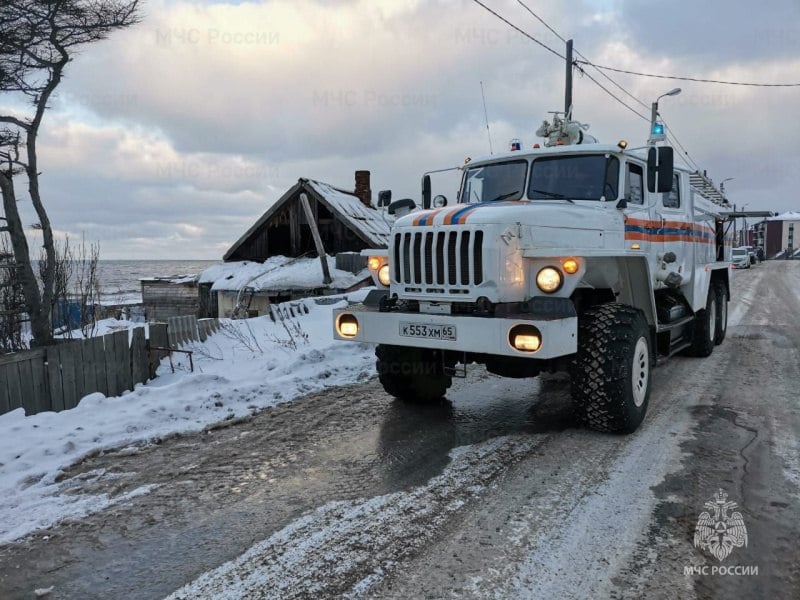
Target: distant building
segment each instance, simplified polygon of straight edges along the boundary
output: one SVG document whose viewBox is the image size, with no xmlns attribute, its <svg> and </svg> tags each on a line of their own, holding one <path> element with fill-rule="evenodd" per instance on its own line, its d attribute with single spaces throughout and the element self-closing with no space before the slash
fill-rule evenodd
<svg viewBox="0 0 800 600">
<path fill-rule="evenodd" d="M 798 235 L 800 235 L 800 212 L 791 211 L 764 219 L 753 227 L 755 232 L 754 246 L 764 248 L 766 258 L 784 258 L 786 250 L 792 255 L 798 253 Z"/>
</svg>

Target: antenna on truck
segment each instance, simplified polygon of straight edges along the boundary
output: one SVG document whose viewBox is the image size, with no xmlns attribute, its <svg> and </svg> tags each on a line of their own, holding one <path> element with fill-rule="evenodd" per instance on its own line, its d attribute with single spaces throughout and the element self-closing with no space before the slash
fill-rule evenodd
<svg viewBox="0 0 800 600">
<path fill-rule="evenodd" d="M 489 144 L 490 154 L 493 154 L 492 144 L 489 124 L 485 98 L 484 89 L 482 81 L 480 81 L 481 92 L 483 104 L 486 125 L 488 140 Z"/>
</svg>

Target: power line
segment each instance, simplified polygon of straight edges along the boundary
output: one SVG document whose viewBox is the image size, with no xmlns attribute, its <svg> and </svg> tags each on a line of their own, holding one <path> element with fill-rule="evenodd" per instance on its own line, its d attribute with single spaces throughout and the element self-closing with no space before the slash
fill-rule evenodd
<svg viewBox="0 0 800 600">
<path fill-rule="evenodd" d="M 581 61 L 574 61 L 572 65 L 607 94 L 638 117 L 649 123 L 650 119 L 622 100 L 583 69 L 579 64 L 588 64 L 597 70 L 600 75 L 640 105 L 646 109 L 651 108 L 604 72 L 600 66 L 594 64 L 582 53 L 575 49 L 576 54 L 585 60 Z M 486 6 L 478 0 L 473 0 L 477 3 L 513 28 L 560 58 L 566 61 L 566 58 L 551 48 L 547 46 Z M 674 133 L 670 131 L 666 121 L 662 118 L 669 138 L 683 151 L 682 160 L 699 172 L 700 168 Z M 523 7 L 562 42 L 566 43 L 566 39 L 560 34 L 521 0 L 516 0 Z M 626 71 L 609 68 L 608 70 L 622 72 Z"/>
<path fill-rule="evenodd" d="M 516 0 L 520 5 L 543 25 L 562 42 L 566 43 L 566 39 L 552 27 L 541 17 L 529 7 L 526 3 L 521 0 Z M 604 72 L 596 68 L 598 73 L 629 97 L 646 109 L 650 109 L 647 105 Z M 594 66 L 588 58 L 577 49 L 574 49 L 575 53 L 586 61 L 586 64 Z M 574 61 L 573 65 L 580 69 L 582 73 L 586 74 Z"/>
<path fill-rule="evenodd" d="M 744 82 L 731 81 L 679 76 L 653 74 L 627 70 L 606 66 L 594 64 L 587 60 L 582 61 L 576 61 L 584 64 L 588 64 L 598 69 L 608 71 L 638 76 L 662 79 L 708 83 L 755 87 L 768 87 L 772 88 L 783 87 L 800 87 L 800 83 L 766 83 Z"/>
<path fill-rule="evenodd" d="M 563 60 L 566 60 L 565 56 L 543 43 L 512 23 L 479 0 L 473 0 L 473 1 L 517 31 L 521 34 L 556 56 Z"/>
<path fill-rule="evenodd" d="M 557 32 L 546 22 L 540 17 L 521 0 L 517 0 L 519 4 L 523 6 L 526 10 L 538 20 L 550 31 L 565 44 L 567 40 Z"/>
<path fill-rule="evenodd" d="M 605 92 L 614 99 L 626 108 L 639 117 L 644 120 L 649 122 L 651 120 L 649 118 L 639 112 L 628 104 L 622 100 L 607 88 L 600 83 L 598 81 L 582 68 L 578 67 L 579 71 L 593 82 Z"/>
<path fill-rule="evenodd" d="M 602 85 L 577 64 L 577 60 L 573 64 L 581 73 L 587 77 L 618 102 L 630 110 L 639 117 L 649 121 L 646 117 L 638 112 Z M 520 5 L 543 25 L 562 42 L 566 43 L 566 39 L 552 27 L 541 17 L 535 12 L 522 0 L 516 0 Z M 602 71 L 598 70 L 598 72 L 615 86 L 646 109 L 650 108 L 626 89 Z M 575 53 L 584 58 L 587 64 L 593 65 L 585 56 L 576 49 L 574 49 Z"/>
<path fill-rule="evenodd" d="M 692 157 L 677 137 L 675 133 L 671 129 L 667 122 L 662 118 L 668 138 L 672 137 L 671 138 L 674 144 L 678 146 L 683 152 L 685 157 L 684 159 L 688 166 L 693 167 L 696 171 L 700 171 L 700 168 L 698 164 Z"/>
<path fill-rule="evenodd" d="M 650 109 L 650 107 L 604 72 L 591 62 L 586 56 L 576 49 L 574 49 L 575 53 L 579 56 L 584 59 L 585 63 L 591 65 L 595 70 L 612 84 L 633 100 L 646 109 Z M 680 141 L 675 133 L 671 131 L 666 121 L 662 118 L 666 129 L 667 135 L 673 142 L 673 145 L 677 145 L 683 152 L 682 158 L 687 165 L 699 171 L 699 166 Z M 622 101 L 603 86 L 581 68 L 575 61 L 573 64 L 581 73 L 585 75 L 609 95 L 642 119 L 649 121 L 649 119 Z M 519 4 L 523 7 L 562 42 L 566 43 L 566 39 L 530 8 L 521 0 L 517 0 Z"/>
</svg>

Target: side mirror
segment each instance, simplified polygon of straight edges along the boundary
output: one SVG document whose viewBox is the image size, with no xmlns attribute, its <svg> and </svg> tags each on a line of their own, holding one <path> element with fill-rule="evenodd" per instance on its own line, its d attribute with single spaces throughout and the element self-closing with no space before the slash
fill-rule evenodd
<svg viewBox="0 0 800 600">
<path fill-rule="evenodd" d="M 649 192 L 654 193 L 663 193 L 670 192 L 672 188 L 674 167 L 674 152 L 672 147 L 663 146 L 661 147 L 651 147 L 648 152 L 647 171 L 647 187 Z"/>
<path fill-rule="evenodd" d="M 432 202 L 434 208 L 441 208 L 447 206 L 448 202 L 447 198 L 441 194 L 434 197 Z"/>
<path fill-rule="evenodd" d="M 430 175 L 423 175 L 422 184 L 422 205 L 424 209 L 429 209 L 431 206 L 431 180 Z"/>
<path fill-rule="evenodd" d="M 378 193 L 378 202 L 377 206 L 380 208 L 389 206 L 391 204 L 391 200 L 392 194 L 391 190 L 383 190 Z"/>
</svg>

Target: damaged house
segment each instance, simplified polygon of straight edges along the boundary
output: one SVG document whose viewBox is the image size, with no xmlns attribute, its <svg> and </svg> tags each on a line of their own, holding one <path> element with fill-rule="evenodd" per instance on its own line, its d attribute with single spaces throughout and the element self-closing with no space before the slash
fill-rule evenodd
<svg viewBox="0 0 800 600">
<path fill-rule="evenodd" d="M 210 268 L 202 274 L 198 283 L 202 316 L 227 316 L 244 311 L 247 316 L 259 316 L 267 313 L 270 304 L 307 296 L 343 293 L 371 283 L 365 257 L 360 256 L 361 250 L 387 247 L 391 222 L 389 215 L 372 207 L 372 197 L 369 171 L 356 171 L 354 192 L 346 191 L 318 181 L 302 178 L 275 202 L 233 245 L 223 257 L 224 263 Z M 326 285 L 313 231 L 317 230 L 332 281 Z M 304 194 L 308 201 L 308 212 L 300 196 Z"/>
</svg>

